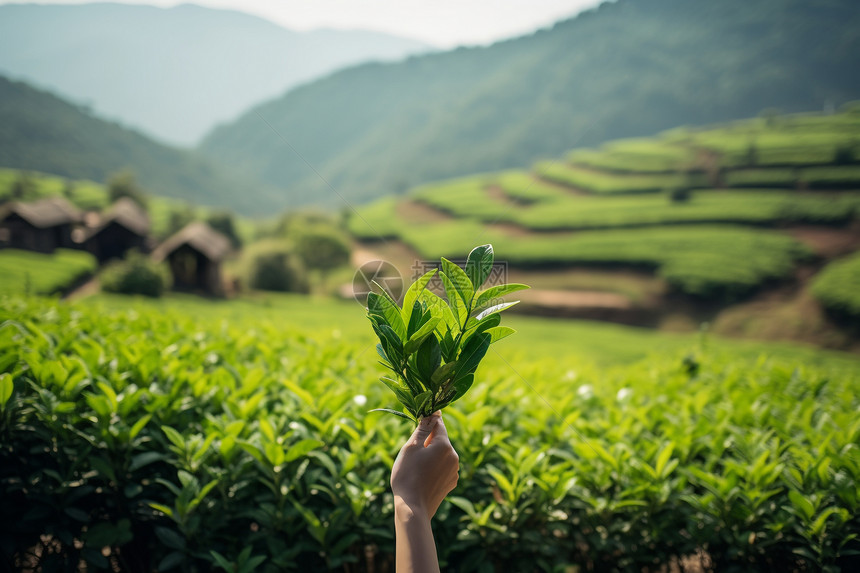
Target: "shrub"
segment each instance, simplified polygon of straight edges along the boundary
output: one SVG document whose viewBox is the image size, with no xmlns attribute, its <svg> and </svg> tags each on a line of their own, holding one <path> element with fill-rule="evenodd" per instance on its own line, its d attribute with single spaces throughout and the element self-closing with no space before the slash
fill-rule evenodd
<svg viewBox="0 0 860 573">
<path fill-rule="evenodd" d="M 292 236 L 296 254 L 301 258 L 306 268 L 327 271 L 348 264 L 350 256 L 350 245 L 341 233 L 333 228 L 325 226 L 315 226 L 301 231 Z"/>
<path fill-rule="evenodd" d="M 812 284 L 812 291 L 816 298 L 832 313 L 848 318 L 860 318 L 860 252 L 851 256 L 831 263 L 818 274 Z"/>
<path fill-rule="evenodd" d="M 100 276 L 101 286 L 104 291 L 123 294 L 139 294 L 151 297 L 158 297 L 162 295 L 165 289 L 169 287 L 172 281 L 169 273 L 164 266 L 153 262 L 148 257 L 136 252 L 131 252 L 124 261 L 116 262 L 109 265 L 103 270 Z"/>
<path fill-rule="evenodd" d="M 286 292 L 300 292 L 305 293 L 309 291 L 309 287 L 306 270 L 300 257 L 295 254 L 287 241 L 269 240 L 260 242 L 250 246 L 246 253 L 246 281 L 250 288 L 262 290 Z"/>
</svg>

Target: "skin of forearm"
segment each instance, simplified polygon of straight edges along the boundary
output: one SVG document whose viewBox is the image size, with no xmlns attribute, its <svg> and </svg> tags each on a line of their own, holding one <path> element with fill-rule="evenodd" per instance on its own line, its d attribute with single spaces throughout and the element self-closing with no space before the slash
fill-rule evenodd
<svg viewBox="0 0 860 573">
<path fill-rule="evenodd" d="M 428 513 L 419 506 L 396 495 L 394 502 L 395 512 L 396 555 L 396 573 L 439 573 L 439 568 L 435 544 Z"/>
</svg>

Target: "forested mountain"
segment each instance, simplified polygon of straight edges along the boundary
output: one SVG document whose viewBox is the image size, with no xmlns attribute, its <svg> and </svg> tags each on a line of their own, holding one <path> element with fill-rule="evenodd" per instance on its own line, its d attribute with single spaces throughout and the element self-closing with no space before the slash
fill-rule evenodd
<svg viewBox="0 0 860 573">
<path fill-rule="evenodd" d="M 0 73 L 51 90 L 72 100 L 90 105 L 99 115 L 114 118 L 167 142 L 192 145 L 218 122 L 232 120 L 250 106 L 283 93 L 286 89 L 344 66 L 371 60 L 393 60 L 429 48 L 415 41 L 374 32 L 324 30 L 308 32 L 293 32 L 263 19 L 243 13 L 185 5 L 169 8 L 126 4 L 36 5 L 0 5 Z"/>
<path fill-rule="evenodd" d="M 126 168 L 133 169 L 144 189 L 155 194 L 188 200 L 198 204 L 228 206 L 250 214 L 267 213 L 272 207 L 284 203 L 272 191 L 225 173 L 223 169 L 193 152 L 174 148 L 157 143 L 136 132 L 92 116 L 88 112 L 46 92 L 0 77 L 0 166 L 39 171 L 73 178 L 103 181 L 113 172 Z"/>
<path fill-rule="evenodd" d="M 756 115 L 768 107 L 786 112 L 827 108 L 860 96 L 860 2 L 853 0 L 633 0 L 617 0 L 534 34 L 489 46 L 412 57 L 400 63 L 359 65 L 293 90 L 248 112 L 235 123 L 216 129 L 200 146 L 205 153 L 286 190 L 289 204 L 315 203 L 335 204 L 339 201 L 322 177 L 352 203 L 399 191 L 417 183 L 467 173 L 528 165 L 538 157 L 557 156 L 573 146 L 595 144 L 614 138 L 652 134 L 681 124 L 702 124 Z"/>
</svg>

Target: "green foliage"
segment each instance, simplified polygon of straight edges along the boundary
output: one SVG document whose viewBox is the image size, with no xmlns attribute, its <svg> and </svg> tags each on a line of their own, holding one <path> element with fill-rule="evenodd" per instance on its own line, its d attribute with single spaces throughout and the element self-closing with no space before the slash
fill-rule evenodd
<svg viewBox="0 0 860 573">
<path fill-rule="evenodd" d="M 99 277 L 102 289 L 106 292 L 125 294 L 138 294 L 151 297 L 160 297 L 171 284 L 171 277 L 169 272 L 163 264 L 154 263 L 146 256 L 138 252 L 129 252 L 124 260 L 112 262 L 100 272 Z"/>
<path fill-rule="evenodd" d="M 332 226 L 324 225 L 316 225 L 299 229 L 292 229 L 288 235 L 292 240 L 294 251 L 302 260 L 306 268 L 320 270 L 324 272 L 341 267 L 349 263 L 351 248 L 343 233 Z"/>
<path fill-rule="evenodd" d="M 812 291 L 825 307 L 844 317 L 852 319 L 860 318 L 860 253 L 856 253 L 845 258 L 834 261 L 825 267 L 815 278 L 812 284 Z"/>
<path fill-rule="evenodd" d="M 107 182 L 107 190 L 110 203 L 114 203 L 119 199 L 125 197 L 132 200 L 145 210 L 148 206 L 148 202 L 144 192 L 138 184 L 134 172 L 130 170 L 126 169 L 115 173 L 109 176 Z"/>
<path fill-rule="evenodd" d="M 235 218 L 231 212 L 227 211 L 217 211 L 210 214 L 206 219 L 207 224 L 215 230 L 221 233 L 229 239 L 234 248 L 239 249 L 243 243 L 237 232 Z"/>
<path fill-rule="evenodd" d="M 502 296 L 529 287 L 519 284 L 503 284 L 479 290 L 491 273 L 494 260 L 493 246 L 488 244 L 474 248 L 468 255 L 465 270 L 443 257 L 438 273 L 444 287 L 444 299 L 426 288 L 438 270 L 428 271 L 410 286 L 405 293 L 402 307 L 382 288 L 380 293 L 369 292 L 367 302 L 367 315 L 379 340 L 377 350 L 383 365 L 394 374 L 394 379 L 386 375 L 380 379 L 396 396 L 408 413 L 390 409 L 379 409 L 417 422 L 463 397 L 475 381 L 475 372 L 491 344 L 514 333 L 514 329 L 499 326 L 500 312 L 517 303 L 501 301 Z"/>
<path fill-rule="evenodd" d="M 387 390 L 373 380 L 383 371 L 366 358 L 364 346 L 288 326 L 264 307 L 227 318 L 221 305 L 201 304 L 199 316 L 186 315 L 184 300 L 169 309 L 162 302 L 139 305 L 63 304 L 6 298 L 0 305 L 0 520 L 3 559 L 37 546 L 47 531 L 55 541 L 55 554 L 45 553 L 43 565 L 70 570 L 84 560 L 88 570 L 172 569 L 284 570 L 393 571 L 393 505 L 388 483 L 393 457 L 406 436 L 395 421 L 366 415 L 364 404 L 382 400 Z M 507 363 L 486 359 L 470 392 L 445 413 L 447 429 L 460 456 L 460 483 L 433 520 L 442 569 L 456 571 L 550 571 L 587 562 L 594 570 L 643 570 L 706 551 L 717 570 L 818 570 L 849 566 L 860 528 L 856 375 L 860 370 L 798 358 L 721 354 L 699 348 L 659 352 L 645 362 L 599 369 L 571 363 L 566 353 L 526 355 Z"/>
<path fill-rule="evenodd" d="M 38 294 L 43 295 L 61 293 L 95 272 L 98 265 L 97 260 L 88 252 L 64 249 L 57 249 L 53 254 L 47 254 L 11 249 L 2 249 L 0 255 L 0 294 Z"/>
<path fill-rule="evenodd" d="M 308 292 L 309 287 L 306 269 L 300 257 L 295 253 L 291 244 L 283 240 L 271 239 L 257 242 L 246 248 L 243 254 L 244 277 L 248 286 L 253 289 L 284 292 Z"/>
</svg>

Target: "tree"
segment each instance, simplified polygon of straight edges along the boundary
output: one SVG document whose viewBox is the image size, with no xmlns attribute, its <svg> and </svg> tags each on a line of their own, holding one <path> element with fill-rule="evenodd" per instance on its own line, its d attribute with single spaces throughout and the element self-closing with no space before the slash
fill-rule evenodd
<svg viewBox="0 0 860 573">
<path fill-rule="evenodd" d="M 215 230 L 229 238 L 233 247 L 237 248 L 241 246 L 242 242 L 235 228 L 235 221 L 232 213 L 228 211 L 220 211 L 211 214 L 207 219 L 207 223 Z"/>
<path fill-rule="evenodd" d="M 134 201 L 143 208 L 147 210 L 147 200 L 144 192 L 139 186 L 133 173 L 129 170 L 122 170 L 110 176 L 107 183 L 110 201 L 112 203 L 123 197 L 128 197 Z"/>
<path fill-rule="evenodd" d="M 248 286 L 253 289 L 286 292 L 297 292 L 308 293 L 309 289 L 306 272 L 301 260 L 291 249 L 289 244 L 282 240 L 267 240 L 258 242 L 247 249 L 245 255 L 246 277 Z"/>
<path fill-rule="evenodd" d="M 70 179 L 65 179 L 64 182 L 63 187 L 61 191 L 62 196 L 68 199 L 72 199 L 74 197 L 75 187 L 75 183 Z"/>
<path fill-rule="evenodd" d="M 292 234 L 296 252 L 301 258 L 307 268 L 319 270 L 324 273 L 348 263 L 350 256 L 350 247 L 346 239 L 337 230 L 317 225 L 306 228 Z"/>
<path fill-rule="evenodd" d="M 194 211 L 187 205 L 182 205 L 171 210 L 168 221 L 167 229 L 165 234 L 168 236 L 176 233 L 194 220 Z"/>
<path fill-rule="evenodd" d="M 18 175 L 11 185 L 10 193 L 9 194 L 11 199 L 22 201 L 30 200 L 36 198 L 37 194 L 37 188 L 36 183 L 30 174 L 22 171 Z"/>
</svg>

